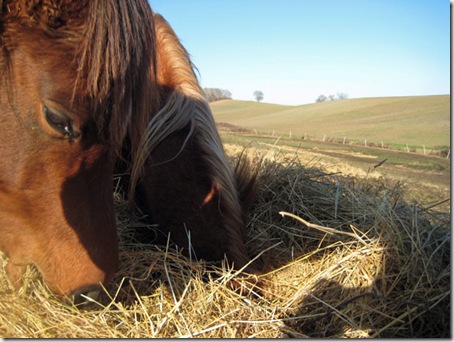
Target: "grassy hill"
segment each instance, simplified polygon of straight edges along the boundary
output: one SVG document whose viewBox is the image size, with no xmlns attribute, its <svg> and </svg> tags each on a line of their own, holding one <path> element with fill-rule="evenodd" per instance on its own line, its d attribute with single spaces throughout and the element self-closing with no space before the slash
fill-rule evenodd
<svg viewBox="0 0 454 342">
<path fill-rule="evenodd" d="M 450 95 L 445 95 L 431 96 L 393 97 L 351 99 L 298 106 L 289 106 L 234 100 L 226 100 L 212 103 L 211 107 L 216 121 L 232 124 L 262 132 L 275 132 L 281 134 L 286 134 L 316 136 L 321 139 L 325 135 L 332 138 L 341 138 L 346 137 L 351 140 L 365 141 L 379 143 L 418 146 L 424 145 L 428 148 L 450 145 Z"/>
</svg>

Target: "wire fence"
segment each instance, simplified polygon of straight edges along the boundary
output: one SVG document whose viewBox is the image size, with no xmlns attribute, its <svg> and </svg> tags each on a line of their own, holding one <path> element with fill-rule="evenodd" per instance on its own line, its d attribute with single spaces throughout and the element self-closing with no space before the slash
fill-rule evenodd
<svg viewBox="0 0 454 342">
<path fill-rule="evenodd" d="M 450 159 L 451 155 L 450 146 L 443 146 L 429 147 L 424 144 L 418 145 L 389 143 L 382 140 L 378 141 L 373 141 L 366 139 L 362 140 L 358 139 L 351 139 L 346 136 L 338 137 L 332 137 L 325 134 L 319 134 L 317 135 L 304 133 L 302 134 L 297 134 L 291 131 L 288 133 L 276 132 L 275 130 L 266 132 L 267 131 L 259 131 L 255 129 L 247 129 L 232 125 L 223 123 L 218 125 L 222 131 L 227 131 L 246 136 L 273 137 L 283 139 L 288 139 L 294 141 L 314 141 L 337 144 L 363 146 L 367 148 L 373 148 L 384 149 L 403 152 L 421 154 L 429 156 L 437 156 L 443 158 Z"/>
</svg>

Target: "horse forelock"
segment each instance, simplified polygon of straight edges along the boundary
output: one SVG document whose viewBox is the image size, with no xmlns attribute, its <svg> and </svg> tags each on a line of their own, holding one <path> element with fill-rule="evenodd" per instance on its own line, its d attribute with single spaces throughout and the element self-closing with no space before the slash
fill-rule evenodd
<svg viewBox="0 0 454 342">
<path fill-rule="evenodd" d="M 153 88 L 154 71 L 156 62 L 153 14 L 147 0 L 118 0 L 114 1 L 64 0 L 0 0 L 0 32 L 2 37 L 1 46 L 7 49 L 14 48 L 18 36 L 22 36 L 26 41 L 28 32 L 41 32 L 46 39 L 58 41 L 58 48 L 67 48 L 68 63 L 72 64 L 77 71 L 74 87 L 74 96 L 85 96 L 91 104 L 91 117 L 96 123 L 100 137 L 118 152 L 127 133 L 131 132 L 133 149 L 136 144 L 135 140 L 140 136 L 149 116 L 150 97 L 157 93 Z M 8 26 L 8 35 L 3 34 L 3 26 Z"/>
<path fill-rule="evenodd" d="M 127 133 L 130 132 L 132 148 L 136 148 L 138 140 L 146 126 L 151 104 L 150 97 L 157 96 L 153 81 L 155 65 L 155 42 L 153 16 L 150 6 L 146 0 L 120 0 L 118 1 L 90 1 L 90 8 L 84 32 L 84 39 L 81 45 L 80 56 L 79 78 L 86 81 L 87 94 L 95 103 L 95 115 L 99 130 L 105 133 L 109 143 L 114 146 L 114 150 L 118 152 Z"/>
</svg>

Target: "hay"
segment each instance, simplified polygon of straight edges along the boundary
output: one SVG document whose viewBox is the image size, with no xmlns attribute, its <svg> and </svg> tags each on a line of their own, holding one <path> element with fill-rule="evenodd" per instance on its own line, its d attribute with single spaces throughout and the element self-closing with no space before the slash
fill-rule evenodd
<svg viewBox="0 0 454 342">
<path fill-rule="evenodd" d="M 134 232 L 138 230 L 152 231 L 153 227 L 141 223 L 139 211 L 127 208 L 120 194 L 116 194 L 117 216 L 120 238 L 120 269 L 101 300 L 82 309 L 60 303 L 47 289 L 34 268 L 28 268 L 25 284 L 19 292 L 13 291 L 4 273 L 4 267 L 0 268 L 0 337 L 64 338 L 91 337 L 103 338 L 196 337 L 212 338 L 234 337 L 450 337 L 450 215 L 421 208 L 404 200 L 399 183 L 390 188 L 380 181 L 330 175 L 313 165 L 302 165 L 296 155 L 290 159 L 277 153 L 270 158 L 253 157 L 253 163 L 262 163 L 259 176 L 260 189 L 257 201 L 248 218 L 247 243 L 251 256 L 259 255 L 258 262 L 269 272 L 261 277 L 264 289 L 254 295 L 242 296 L 225 285 L 235 274 L 233 270 L 182 256 L 175 245 L 146 245 L 137 241 Z"/>
</svg>

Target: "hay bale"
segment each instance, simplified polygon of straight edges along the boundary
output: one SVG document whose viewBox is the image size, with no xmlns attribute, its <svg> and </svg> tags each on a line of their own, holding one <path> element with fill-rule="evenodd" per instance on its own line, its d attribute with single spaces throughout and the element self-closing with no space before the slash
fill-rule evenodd
<svg viewBox="0 0 454 342">
<path fill-rule="evenodd" d="M 327 174 L 316 166 L 304 167 L 296 156 L 291 157 L 259 151 L 252 159 L 255 164 L 261 163 L 258 199 L 248 216 L 247 245 L 252 256 L 258 255 L 259 263 L 269 272 L 262 277 L 264 289 L 255 295 L 243 296 L 231 290 L 226 284 L 235 274 L 233 270 L 182 256 L 175 245 L 147 245 L 137 241 L 135 231 L 142 230 L 152 232 L 155 227 L 145 225 L 140 219 L 141 212 L 128 208 L 120 194 L 116 194 L 117 216 L 120 238 L 120 268 L 114 281 L 108 287 L 101 302 L 82 309 L 63 304 L 56 299 L 41 282 L 38 272 L 32 267 L 28 270 L 24 287 L 18 293 L 12 290 L 4 273 L 4 267 L 0 267 L 0 336 L 41 338 L 84 337 L 112 338 L 121 337 L 206 337 L 450 337 L 450 214 L 426 210 L 405 201 L 399 184 L 389 188 L 384 182 Z"/>
</svg>

